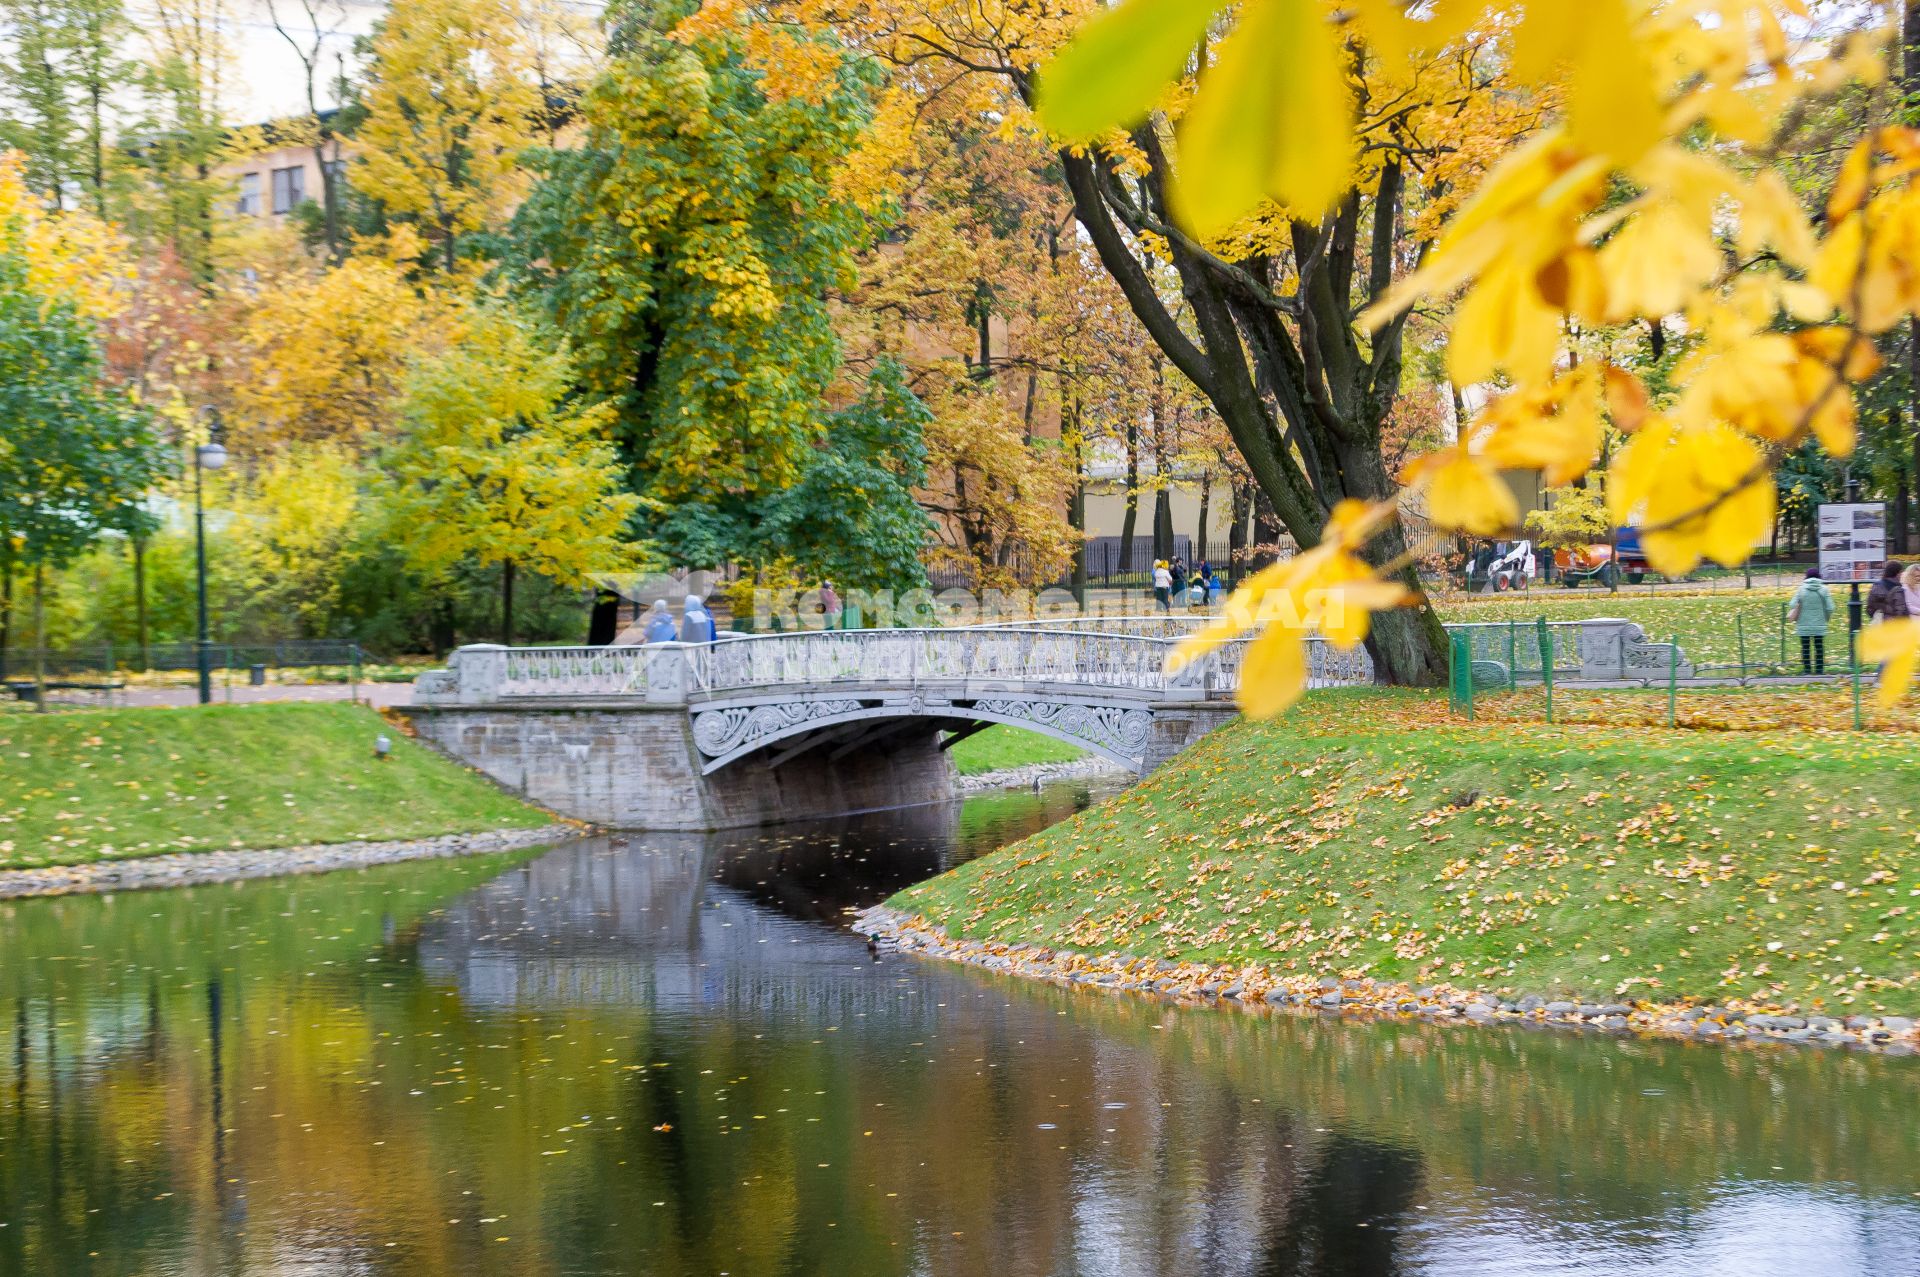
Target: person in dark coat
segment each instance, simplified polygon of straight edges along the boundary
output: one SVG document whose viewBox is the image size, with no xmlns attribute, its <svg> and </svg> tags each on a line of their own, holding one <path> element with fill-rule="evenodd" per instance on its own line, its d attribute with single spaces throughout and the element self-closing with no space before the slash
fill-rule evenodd
<svg viewBox="0 0 1920 1277">
<path fill-rule="evenodd" d="M 1906 618 L 1909 614 L 1906 597 L 1901 580 L 1904 565 L 1889 560 L 1883 567 L 1881 579 L 1870 588 L 1866 602 L 1866 615 L 1869 620 Z"/>
</svg>

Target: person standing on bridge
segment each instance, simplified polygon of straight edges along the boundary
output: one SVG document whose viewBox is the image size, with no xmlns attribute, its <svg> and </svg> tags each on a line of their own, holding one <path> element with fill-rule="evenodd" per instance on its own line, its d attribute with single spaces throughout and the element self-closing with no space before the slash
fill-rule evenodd
<svg viewBox="0 0 1920 1277">
<path fill-rule="evenodd" d="M 648 644 L 674 642 L 677 637 L 677 630 L 673 617 L 664 600 L 654 600 L 645 618 L 643 632 L 643 641 Z"/>
<path fill-rule="evenodd" d="M 841 629 L 843 617 L 843 605 L 830 580 L 822 580 L 819 592 L 819 601 L 825 628 L 829 630 Z"/>
<path fill-rule="evenodd" d="M 1172 575 L 1165 561 L 1155 560 L 1152 577 L 1157 609 L 1164 613 L 1171 614 L 1170 602 L 1173 582 Z"/>
<path fill-rule="evenodd" d="M 706 610 L 702 598 L 697 594 L 689 594 L 684 604 L 680 631 L 680 641 L 684 643 L 709 643 L 717 640 L 717 627 L 711 614 Z"/>
</svg>

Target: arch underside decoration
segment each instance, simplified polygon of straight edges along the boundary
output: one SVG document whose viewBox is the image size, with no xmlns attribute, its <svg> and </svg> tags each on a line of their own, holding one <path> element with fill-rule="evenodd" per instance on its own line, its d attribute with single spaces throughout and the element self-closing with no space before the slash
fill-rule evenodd
<svg viewBox="0 0 1920 1277">
<path fill-rule="evenodd" d="M 889 734 L 889 727 L 919 720 L 956 728 L 979 722 L 1002 723 L 1038 732 L 1075 745 L 1137 771 L 1143 771 L 1152 724 L 1152 711 L 1136 705 L 1006 696 L 958 702 L 915 697 L 904 700 L 837 698 L 695 708 L 692 712 L 693 738 L 702 758 L 702 774 L 711 774 L 755 752 L 791 741 L 808 750 L 807 738 L 818 738 L 813 745 L 851 748 Z"/>
</svg>

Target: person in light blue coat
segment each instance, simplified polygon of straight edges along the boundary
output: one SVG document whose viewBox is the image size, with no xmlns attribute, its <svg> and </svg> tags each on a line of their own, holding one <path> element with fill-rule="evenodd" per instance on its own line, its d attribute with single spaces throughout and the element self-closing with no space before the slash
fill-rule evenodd
<svg viewBox="0 0 1920 1277">
<path fill-rule="evenodd" d="M 678 636 L 678 630 L 672 614 L 663 600 L 656 600 L 651 606 L 645 618 L 643 629 L 643 641 L 648 644 L 674 642 Z"/>
<path fill-rule="evenodd" d="M 700 595 L 688 595 L 684 605 L 680 629 L 680 641 L 684 643 L 708 643 L 717 640 L 717 627 L 712 616 L 706 609 Z"/>
</svg>

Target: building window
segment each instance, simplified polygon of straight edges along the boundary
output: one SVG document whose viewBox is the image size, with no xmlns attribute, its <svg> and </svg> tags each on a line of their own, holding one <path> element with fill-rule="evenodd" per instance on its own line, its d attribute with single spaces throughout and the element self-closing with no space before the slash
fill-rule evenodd
<svg viewBox="0 0 1920 1277">
<path fill-rule="evenodd" d="M 304 181 L 305 169 L 297 166 L 272 170 L 272 213 L 283 214 L 291 211 L 305 199 Z"/>
<path fill-rule="evenodd" d="M 243 174 L 239 179 L 236 212 L 244 216 L 258 216 L 262 211 L 262 190 L 261 175 L 256 172 Z"/>
</svg>

